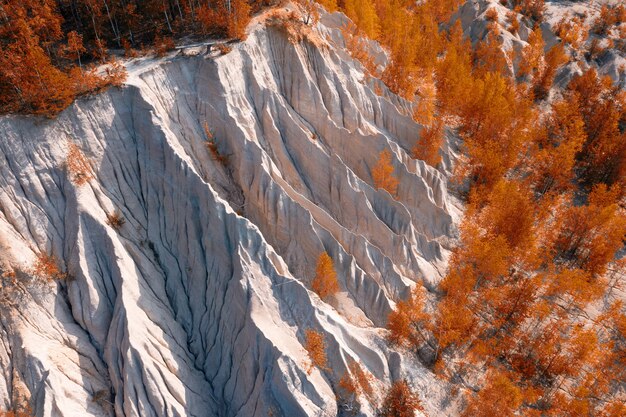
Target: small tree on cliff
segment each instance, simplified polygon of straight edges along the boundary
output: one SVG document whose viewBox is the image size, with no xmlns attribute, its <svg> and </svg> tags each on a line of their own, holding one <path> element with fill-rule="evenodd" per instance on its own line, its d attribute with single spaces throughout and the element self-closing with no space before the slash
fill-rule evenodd
<svg viewBox="0 0 626 417">
<path fill-rule="evenodd" d="M 81 56 L 86 50 L 83 44 L 83 36 L 79 34 L 75 31 L 72 31 L 67 34 L 67 45 L 65 48 L 65 55 L 70 59 L 74 60 L 78 60 L 80 68 L 82 68 Z"/>
<path fill-rule="evenodd" d="M 415 410 L 423 410 L 418 396 L 412 391 L 406 380 L 400 380 L 393 383 L 386 395 L 381 408 L 379 411 L 379 416 L 384 417 L 415 417 Z"/>
<path fill-rule="evenodd" d="M 326 347 L 326 342 L 322 333 L 308 328 L 305 333 L 305 349 L 308 354 L 311 361 L 310 365 L 309 365 L 306 373 L 310 375 L 314 367 L 316 366 L 322 370 L 326 369 L 327 363 L 327 359 L 325 351 Z"/>
<path fill-rule="evenodd" d="M 318 259 L 316 270 L 316 275 L 312 283 L 312 290 L 318 294 L 324 300 L 338 292 L 340 289 L 337 279 L 337 275 L 333 263 L 332 259 L 327 252 L 323 252 Z"/>
<path fill-rule="evenodd" d="M 397 193 L 397 189 L 399 182 L 397 178 L 393 174 L 394 169 L 391 163 L 392 156 L 390 151 L 385 150 L 380 153 L 378 161 L 372 172 L 372 177 L 376 188 L 381 188 L 387 190 L 391 195 L 395 197 Z"/>
<path fill-rule="evenodd" d="M 309 25 L 310 24 L 315 25 L 319 19 L 319 15 L 316 2 L 313 0 L 296 0 L 296 2 L 300 7 L 302 11 L 302 20 L 305 25 Z"/>
</svg>

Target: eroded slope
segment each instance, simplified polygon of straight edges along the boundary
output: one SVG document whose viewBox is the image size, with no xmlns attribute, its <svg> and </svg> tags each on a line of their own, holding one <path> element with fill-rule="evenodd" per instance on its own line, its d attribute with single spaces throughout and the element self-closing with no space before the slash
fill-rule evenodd
<svg viewBox="0 0 626 417">
<path fill-rule="evenodd" d="M 457 212 L 448 196 L 444 174 L 408 156 L 420 130 L 412 119 L 409 104 L 386 92 L 378 97 L 364 80 L 363 70 L 341 49 L 340 15 L 325 16 L 313 40 L 292 41 L 280 27 L 256 26 L 246 41 L 224 56 L 171 57 L 158 61 L 144 59 L 129 64 L 129 86 L 75 103 L 54 121 L 9 116 L 0 120 L 0 225 L 5 269 L 18 268 L 25 277 L 38 252 L 56 256 L 71 278 L 55 285 L 17 286 L 18 296 L 7 301 L 2 316 L 0 395 L 7 407 L 29 396 L 37 415 L 198 416 L 337 415 L 336 385 L 351 359 L 359 360 L 376 379 L 377 391 L 392 378 L 408 375 L 434 410 L 440 410 L 442 397 L 432 376 L 385 347 L 383 326 L 396 298 L 404 296 L 413 281 L 435 282 L 444 270 Z M 308 290 L 318 256 L 325 250 L 334 260 L 342 291 L 329 305 Z M 372 187 L 371 171 L 382 149 L 391 149 L 399 185 L 397 198 Z M 308 358 L 303 349 L 305 329 L 322 331 L 327 342 L 328 368 L 307 374 Z M 94 177 L 81 187 L 72 182 L 65 167 L 69 143 L 76 143 L 90 162 Z M 207 122 L 227 163 L 220 162 L 207 150 L 203 125 Z M 107 216 L 118 210 L 126 221 L 119 229 L 107 223 Z M 373 415 L 373 409 L 363 400 L 362 414 Z"/>
</svg>

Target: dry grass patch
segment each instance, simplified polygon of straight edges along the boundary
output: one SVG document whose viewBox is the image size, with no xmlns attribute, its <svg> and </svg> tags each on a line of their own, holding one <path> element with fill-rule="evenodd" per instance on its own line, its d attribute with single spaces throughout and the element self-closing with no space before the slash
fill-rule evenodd
<svg viewBox="0 0 626 417">
<path fill-rule="evenodd" d="M 68 153 L 65 162 L 65 166 L 72 183 L 77 186 L 82 186 L 91 180 L 93 176 L 89 162 L 79 147 L 75 144 L 70 142 L 68 145 Z"/>
<path fill-rule="evenodd" d="M 209 127 L 206 121 L 203 124 L 203 128 L 206 138 L 206 144 L 209 151 L 213 159 L 219 162 L 224 166 L 227 166 L 229 162 L 228 156 L 222 155 L 219 151 L 218 145 L 213 133 Z"/>
<path fill-rule="evenodd" d="M 64 279 L 68 276 L 60 270 L 58 266 L 58 261 L 54 256 L 46 254 L 42 252 L 37 255 L 37 256 L 34 264 L 31 271 L 32 275 L 36 277 L 44 279 L 50 282 L 58 280 Z"/>
<path fill-rule="evenodd" d="M 126 221 L 125 219 L 119 210 L 116 210 L 112 213 L 107 214 L 107 218 L 106 223 L 110 226 L 117 231 L 124 225 Z"/>
</svg>

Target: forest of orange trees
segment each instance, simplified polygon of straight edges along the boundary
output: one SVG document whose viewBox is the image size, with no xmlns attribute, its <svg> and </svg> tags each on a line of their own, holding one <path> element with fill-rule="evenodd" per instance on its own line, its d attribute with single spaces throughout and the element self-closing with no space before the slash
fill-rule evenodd
<svg viewBox="0 0 626 417">
<path fill-rule="evenodd" d="M 538 0 L 502 2 L 518 12 L 507 16 L 511 32 L 519 28 L 518 13 L 533 30 L 528 37 L 528 45 L 516 56 L 506 56 L 499 42 L 497 24 L 491 24 L 485 38 L 473 45 L 464 36 L 459 22 L 450 22 L 460 2 L 456 0 L 418 2 L 378 0 L 346 1 L 339 7 L 355 22 L 360 31 L 384 44 L 390 55 L 390 64 L 379 74 L 365 56 L 362 62 L 394 92 L 416 103 L 414 118 L 425 126 L 413 154 L 436 166 L 445 124 L 456 130 L 463 140 L 465 160 L 457 167 L 456 180 L 467 186 L 465 217 L 461 226 L 461 243 L 454 251 L 447 274 L 430 298 L 419 285 L 408 300 L 401 300 L 389 318 L 390 342 L 411 349 L 439 375 L 452 383 L 464 395 L 466 416 L 626 416 L 626 309 L 615 293 L 626 273 L 624 259 L 616 260 L 616 253 L 624 246 L 626 235 L 626 94 L 608 78 L 600 77 L 592 67 L 571 80 L 559 98 L 547 100 L 558 68 L 570 60 L 565 48 L 591 55 L 594 50 L 578 51 L 585 35 L 577 22 L 563 22 L 558 31 L 562 41 L 547 52 L 540 28 L 544 4 Z M 605 9 L 589 30 L 601 33 L 626 18 L 624 5 Z M 517 73 L 510 72 L 507 59 L 518 59 Z M 428 299 L 435 299 L 434 313 L 427 309 Z M 364 55 L 357 47 L 354 56 Z"/>
<path fill-rule="evenodd" d="M 96 93 L 110 85 L 120 85 L 125 79 L 125 69 L 108 53 L 112 49 L 124 50 L 126 56 L 133 56 L 144 48 L 154 47 L 157 52 L 174 47 L 174 39 L 190 35 L 235 38 L 241 38 L 252 13 L 268 3 L 263 0 L 248 3 L 244 0 L 212 1 L 188 0 L 0 0 L 0 113 L 17 112 L 53 116 L 68 106 L 77 96 Z M 97 71 L 96 66 L 108 62 L 105 71 Z"/>
<path fill-rule="evenodd" d="M 466 397 L 465 416 L 523 415 L 530 416 L 626 416 L 625 396 L 626 370 L 626 310 L 615 294 L 625 273 L 624 261 L 615 259 L 626 238 L 625 190 L 626 182 L 626 95 L 610 79 L 600 77 L 592 67 L 573 79 L 558 98 L 547 100 L 557 68 L 570 60 L 564 48 L 576 48 L 574 37 L 562 41 L 546 52 L 539 26 L 543 5 L 538 1 L 522 1 L 515 5 L 534 30 L 528 37 L 528 45 L 520 52 L 517 74 L 511 74 L 498 40 L 497 25 L 492 25 L 485 39 L 472 45 L 463 36 L 459 23 L 446 25 L 458 1 L 378 2 L 351 12 L 346 3 L 346 11 L 367 34 L 377 39 L 389 49 L 391 62 L 380 76 L 392 91 L 417 102 L 416 117 L 427 125 L 416 151 L 438 146 L 442 139 L 441 120 L 458 131 L 463 140 L 465 160 L 457 168 L 457 181 L 468 185 L 466 214 L 461 226 L 461 242 L 454 252 L 447 274 L 436 291 L 434 313 L 426 309 L 428 296 L 421 286 L 389 316 L 390 342 L 410 348 L 438 374 L 455 384 Z M 602 11 L 613 16 L 612 25 L 624 19 L 624 6 Z M 590 30 L 603 31 L 607 20 L 600 20 Z M 515 16 L 509 22 L 515 28 Z"/>
<path fill-rule="evenodd" d="M 525 48 L 508 57 L 501 46 L 497 24 L 491 24 L 485 38 L 472 44 L 453 15 L 461 0 L 325 0 L 317 2 L 328 10 L 342 10 L 355 24 L 345 30 L 348 48 L 374 78 L 380 78 L 389 89 L 414 104 L 414 119 L 425 126 L 415 144 L 414 156 L 436 166 L 440 163 L 439 151 L 446 127 L 462 137 L 463 157 L 456 168 L 455 179 L 466 203 L 460 238 L 443 281 L 430 293 L 419 284 L 407 300 L 397 300 L 397 308 L 388 319 L 389 343 L 408 349 L 463 396 L 464 416 L 626 416 L 626 306 L 615 296 L 625 275 L 626 263 L 615 255 L 625 246 L 626 230 L 626 94 L 609 79 L 599 75 L 592 67 L 575 76 L 557 96 L 549 94 L 558 69 L 572 60 L 572 53 L 593 54 L 593 46 L 583 51 L 585 32 L 573 22 L 564 22 L 558 33 L 561 41 L 547 52 L 540 28 L 544 4 L 542 0 L 510 0 L 501 2 L 518 12 L 507 16 L 510 32 L 516 32 L 522 18 L 532 30 Z M 0 111 L 55 115 L 80 94 L 93 93 L 124 78 L 123 69 L 107 53 L 108 49 L 128 50 L 159 46 L 186 35 L 240 38 L 251 15 L 274 2 L 235 0 L 0 0 Z M 380 72 L 358 40 L 366 37 L 376 40 L 388 51 L 389 64 Z M 601 19 L 587 30 L 601 33 L 626 18 L 624 6 L 604 9 Z M 377 172 L 392 189 L 393 180 L 381 165 Z M 109 72 L 96 72 L 94 65 L 108 61 Z M 326 283 L 317 283 L 325 292 L 332 291 Z M 507 63 L 512 59 L 517 63 L 515 73 Z M 312 2 L 299 0 L 305 7 Z"/>
</svg>

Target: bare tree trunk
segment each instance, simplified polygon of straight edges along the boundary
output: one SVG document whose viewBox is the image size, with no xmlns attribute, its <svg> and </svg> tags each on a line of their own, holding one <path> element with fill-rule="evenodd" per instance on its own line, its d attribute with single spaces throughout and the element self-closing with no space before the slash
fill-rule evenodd
<svg viewBox="0 0 626 417">
<path fill-rule="evenodd" d="M 176 0 L 176 4 L 179 12 L 179 17 L 180 15 L 181 20 L 183 20 L 183 15 L 179 0 Z"/>
<path fill-rule="evenodd" d="M 103 0 L 103 1 L 109 21 L 118 46 L 121 46 L 120 39 L 119 30 L 117 30 L 113 20 L 111 16 L 110 10 L 108 4 L 106 0 Z"/>
<path fill-rule="evenodd" d="M 165 2 L 164 0 L 163 5 L 164 10 L 163 8 L 164 13 L 168 28 L 171 34 L 172 32 L 173 34 L 172 26 L 171 28 L 170 20 L 168 16 L 167 9 Z"/>
</svg>

